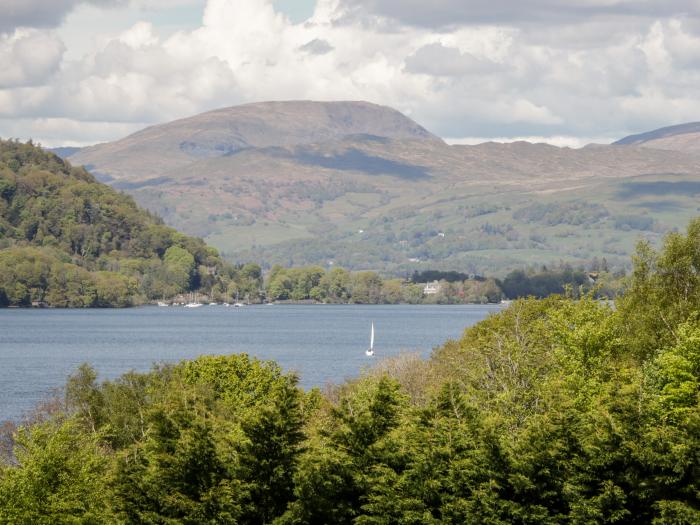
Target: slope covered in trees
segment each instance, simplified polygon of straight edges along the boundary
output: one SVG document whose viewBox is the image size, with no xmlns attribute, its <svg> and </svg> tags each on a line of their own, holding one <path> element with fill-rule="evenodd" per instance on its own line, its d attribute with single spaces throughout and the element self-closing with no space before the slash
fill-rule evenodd
<svg viewBox="0 0 700 525">
<path fill-rule="evenodd" d="M 56 306 L 123 306 L 203 288 L 209 294 L 226 296 L 239 287 L 258 288 L 254 281 L 260 278 L 259 269 L 248 268 L 243 272 L 224 263 L 215 249 L 207 246 L 202 240 L 186 236 L 162 224 L 161 220 L 136 206 L 132 199 L 98 182 L 82 168 L 76 168 L 60 158 L 33 145 L 10 141 L 0 141 L 0 305 L 27 305 L 38 302 Z"/>
<path fill-rule="evenodd" d="M 68 380 L 64 395 L 0 441 L 6 452 L 0 472 L 0 523 L 459 524 L 698 524 L 700 513 L 700 221 L 694 221 L 685 235 L 670 234 L 660 254 L 641 244 L 626 293 L 613 308 L 588 296 L 578 300 L 562 296 L 518 301 L 436 350 L 427 362 L 409 355 L 384 362 L 361 378 L 325 392 L 301 392 L 293 375 L 282 373 L 277 366 L 240 355 L 208 357 L 100 383 L 87 365 Z"/>
</svg>

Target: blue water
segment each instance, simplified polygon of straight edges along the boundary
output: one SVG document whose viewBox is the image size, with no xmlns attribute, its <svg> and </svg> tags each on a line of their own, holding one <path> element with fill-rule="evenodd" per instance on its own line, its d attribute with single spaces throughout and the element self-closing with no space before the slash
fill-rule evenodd
<svg viewBox="0 0 700 525">
<path fill-rule="evenodd" d="M 458 338 L 466 328 L 501 308 L 493 305 L 427 306 L 394 305 L 388 306 L 345 305 L 262 305 L 239 308 L 204 306 L 196 309 L 147 307 L 140 308 L 76 310 L 0 309 L 0 421 L 7 419 L 17 420 L 55 389 L 64 385 L 66 377 L 82 363 L 87 362 L 94 366 L 102 378 L 113 378 L 129 370 L 147 371 L 155 362 L 172 362 L 195 357 L 202 354 L 224 354 L 244 352 L 259 358 L 276 360 L 284 369 L 297 371 L 304 388 L 339 382 L 358 375 L 362 369 L 382 357 L 395 355 L 403 351 L 418 351 L 426 358 L 432 349 L 450 339 Z M 375 324 L 375 358 L 367 358 L 364 353 L 369 343 L 369 330 L 372 320 Z"/>
</svg>

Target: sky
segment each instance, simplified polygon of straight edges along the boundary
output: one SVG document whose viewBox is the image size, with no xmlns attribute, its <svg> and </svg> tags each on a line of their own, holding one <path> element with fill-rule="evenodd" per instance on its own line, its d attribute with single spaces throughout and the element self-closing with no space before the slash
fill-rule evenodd
<svg viewBox="0 0 700 525">
<path fill-rule="evenodd" d="M 225 106 L 268 100 L 364 100 L 394 107 L 449 142 L 470 144 L 490 140 L 531 140 L 578 148 L 590 142 L 606 143 L 626 135 L 684 122 L 700 121 L 700 0 L 48 0 L 0 0 L 0 137 L 30 139 L 48 146 L 81 146 L 120 138 L 144 127 Z"/>
</svg>

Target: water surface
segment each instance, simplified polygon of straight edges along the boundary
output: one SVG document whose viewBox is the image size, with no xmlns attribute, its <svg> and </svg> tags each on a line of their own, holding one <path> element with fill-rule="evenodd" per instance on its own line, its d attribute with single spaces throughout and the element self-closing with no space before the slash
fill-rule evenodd
<svg viewBox="0 0 700 525">
<path fill-rule="evenodd" d="M 263 305 L 240 308 L 205 306 L 196 309 L 147 307 L 127 309 L 0 309 L 0 419 L 18 419 L 55 388 L 62 387 L 67 376 L 86 361 L 96 368 L 102 378 L 113 378 L 129 370 L 147 371 L 155 362 L 172 362 L 195 357 L 202 354 L 224 354 L 244 352 L 259 358 L 276 360 L 284 369 L 298 371 L 302 387 L 321 386 L 330 382 L 337 383 L 359 374 L 362 368 L 382 357 L 395 355 L 403 351 L 419 351 L 426 358 L 432 349 L 450 338 L 458 338 L 464 329 L 500 309 L 497 305 L 419 306 L 405 305 L 376 306 L 362 305 Z M 369 343 L 369 331 L 372 320 L 376 328 L 375 358 L 367 358 L 364 353 Z"/>
</svg>

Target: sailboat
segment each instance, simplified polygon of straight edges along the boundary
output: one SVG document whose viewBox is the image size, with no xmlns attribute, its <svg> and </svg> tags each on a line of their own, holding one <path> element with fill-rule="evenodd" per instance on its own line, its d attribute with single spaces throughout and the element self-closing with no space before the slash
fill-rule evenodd
<svg viewBox="0 0 700 525">
<path fill-rule="evenodd" d="M 185 303 L 185 307 L 190 308 L 195 308 L 200 307 L 203 305 L 197 301 L 197 294 L 198 293 L 194 292 L 194 299 L 190 302 L 186 304 Z"/>
<path fill-rule="evenodd" d="M 370 344 L 369 349 L 365 351 L 366 356 L 370 357 L 374 356 L 374 326 L 373 321 L 371 325 Z"/>
</svg>

